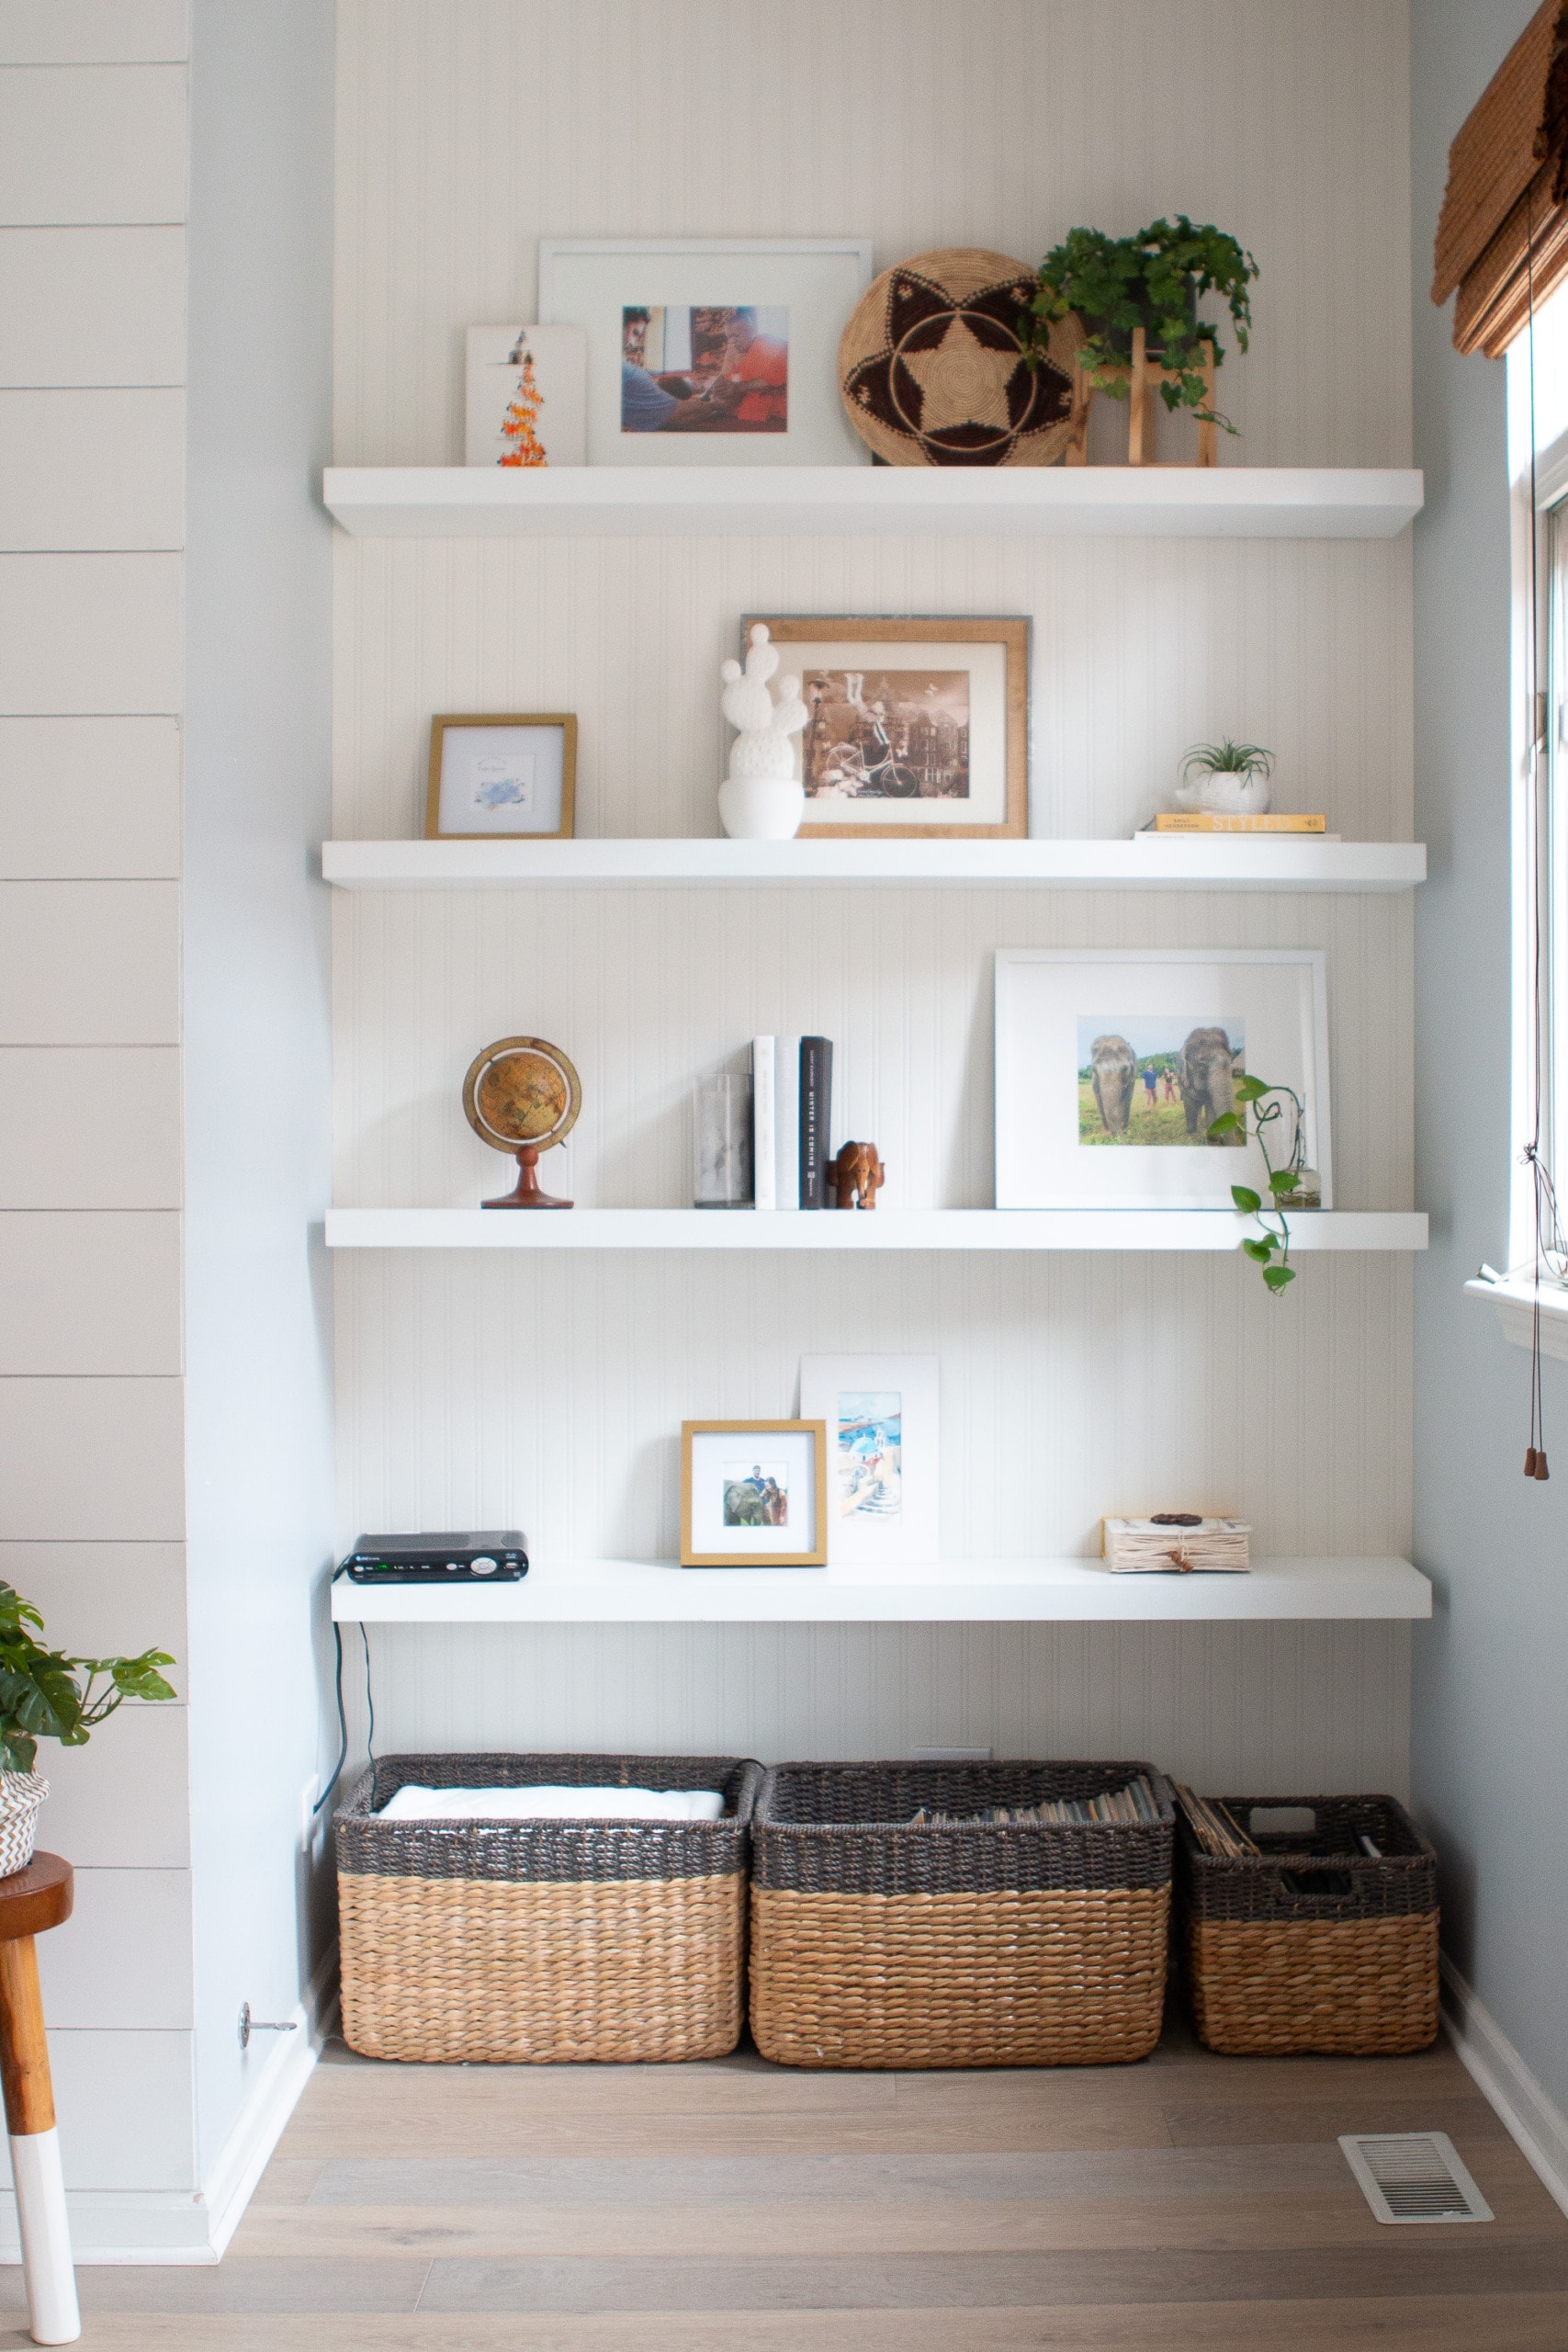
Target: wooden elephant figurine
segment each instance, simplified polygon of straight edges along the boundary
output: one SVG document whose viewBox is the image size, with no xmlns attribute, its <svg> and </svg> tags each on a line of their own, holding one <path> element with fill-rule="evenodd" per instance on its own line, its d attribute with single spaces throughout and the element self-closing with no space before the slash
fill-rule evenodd
<svg viewBox="0 0 1568 2352">
<path fill-rule="evenodd" d="M 873 1143 L 846 1142 L 827 1170 L 829 1182 L 836 1189 L 836 1206 L 840 1209 L 874 1210 L 876 1192 L 886 1181 L 886 1171 Z"/>
</svg>

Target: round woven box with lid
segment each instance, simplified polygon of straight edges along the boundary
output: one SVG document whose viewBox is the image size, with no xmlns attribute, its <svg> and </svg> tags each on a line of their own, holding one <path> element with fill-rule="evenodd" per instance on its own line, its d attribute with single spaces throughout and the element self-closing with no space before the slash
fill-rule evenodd
<svg viewBox="0 0 1568 2352">
<path fill-rule="evenodd" d="M 1019 1762 L 987 1764 L 789 1764 L 769 1770 L 756 1808 L 752 1860 L 750 2024 L 760 2052 L 780 2063 L 809 2067 L 942 2068 L 1125 2063 L 1145 2056 L 1159 2038 L 1164 2003 L 1174 1815 L 1168 1783 L 1147 1764 Z M 938 1826 L 913 1822 L 918 1811 L 961 1816 L 1120 1789 L 1141 1774 L 1152 1784 L 1160 1818 L 1152 1823 L 1003 1824 L 960 1818 Z"/>
<path fill-rule="evenodd" d="M 351 2048 L 371 2057 L 444 2063 L 648 2062 L 699 2059 L 732 2051 L 741 2031 L 746 1879 L 750 1818 L 762 1768 L 738 1758 L 505 1755 L 392 1756 L 363 1777 L 336 1815 L 344 2034 Z M 376 1809 L 406 1783 L 446 1788 L 542 1784 L 720 1790 L 727 1803 L 720 1820 L 690 1824 L 626 1820 L 379 1821 Z"/>
</svg>

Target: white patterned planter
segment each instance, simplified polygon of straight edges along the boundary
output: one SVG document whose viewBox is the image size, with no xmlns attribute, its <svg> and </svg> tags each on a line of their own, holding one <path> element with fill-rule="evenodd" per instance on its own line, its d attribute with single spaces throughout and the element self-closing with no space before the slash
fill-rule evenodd
<svg viewBox="0 0 1568 2352">
<path fill-rule="evenodd" d="M 26 1868 L 33 1857 L 39 1809 L 51 1792 L 46 1777 L 37 1772 L 0 1772 L 0 1876 L 8 1875 Z"/>
</svg>

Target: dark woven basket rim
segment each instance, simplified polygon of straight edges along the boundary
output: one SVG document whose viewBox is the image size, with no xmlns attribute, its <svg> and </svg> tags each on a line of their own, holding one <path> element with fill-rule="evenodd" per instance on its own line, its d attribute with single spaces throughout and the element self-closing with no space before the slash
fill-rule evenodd
<svg viewBox="0 0 1568 2352">
<path fill-rule="evenodd" d="M 548 1754 L 530 1751 L 399 1753 L 377 1758 L 357 1779 L 333 1814 L 333 1819 L 367 1823 L 380 1821 L 380 1809 L 402 1785 L 519 1787 L 565 1785 L 696 1789 L 716 1788 L 726 1799 L 726 1811 L 714 1821 L 638 1820 L 595 1815 L 547 1816 L 536 1821 L 506 1821 L 482 1815 L 453 1815 L 384 1824 L 388 1829 L 414 1828 L 437 1832 L 474 1824 L 508 1829 L 719 1829 L 749 1817 L 744 1809 L 750 1773 L 758 1786 L 764 1768 L 744 1757 L 640 1756 L 619 1752 Z M 515 1766 L 542 1769 L 512 1771 L 503 1768 Z"/>
<path fill-rule="evenodd" d="M 1214 1799 L 1238 1822 L 1255 1807 L 1322 1811 L 1350 1806 L 1376 1807 L 1394 1815 L 1404 1833 L 1415 1841 L 1415 1851 L 1371 1856 L 1352 1848 L 1327 1855 L 1272 1843 L 1256 1853 L 1229 1856 L 1212 1854 L 1201 1844 L 1183 1808 L 1176 1807 L 1179 1848 L 1184 1859 L 1209 1871 L 1358 1871 L 1366 1875 L 1380 1871 L 1421 1869 L 1438 1862 L 1438 1855 L 1404 1806 L 1397 1799 L 1382 1792 L 1308 1796 L 1224 1796 Z"/>
<path fill-rule="evenodd" d="M 851 1838 L 864 1836 L 882 1838 L 898 1830 L 921 1838 L 949 1836 L 1058 1835 L 1065 1829 L 1087 1835 L 1100 1831 L 1122 1837 L 1130 1830 L 1169 1827 L 1177 1818 L 1174 1794 L 1168 1778 L 1150 1763 L 1142 1760 L 1100 1762 L 1022 1758 L 927 1762 L 906 1758 L 821 1762 L 802 1760 L 767 1767 L 753 1816 L 755 1825 L 774 1836 Z M 1004 1824 L 959 1819 L 940 1823 L 915 1823 L 907 1816 L 872 1815 L 857 1820 L 800 1821 L 780 1817 L 773 1809 L 773 1795 L 791 1775 L 807 1774 L 818 1778 L 860 1775 L 998 1775 L 1013 1771 L 1103 1775 L 1104 1789 L 1085 1793 L 1109 1793 L 1142 1775 L 1148 1781 L 1158 1810 L 1158 1821 L 1062 1823 L 1015 1821 Z"/>
</svg>

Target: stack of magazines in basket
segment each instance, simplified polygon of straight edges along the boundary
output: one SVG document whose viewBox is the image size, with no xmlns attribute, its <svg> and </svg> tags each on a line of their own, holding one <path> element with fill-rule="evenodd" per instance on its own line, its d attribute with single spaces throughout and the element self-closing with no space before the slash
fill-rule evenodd
<svg viewBox="0 0 1568 2352">
<path fill-rule="evenodd" d="M 910 1826 L 1068 1825 L 1158 1823 L 1162 1817 L 1147 1776 L 1140 1774 L 1123 1788 L 1090 1797 L 1043 1800 L 1032 1806 L 992 1806 L 960 1815 L 922 1807 L 911 1816 Z"/>
</svg>

